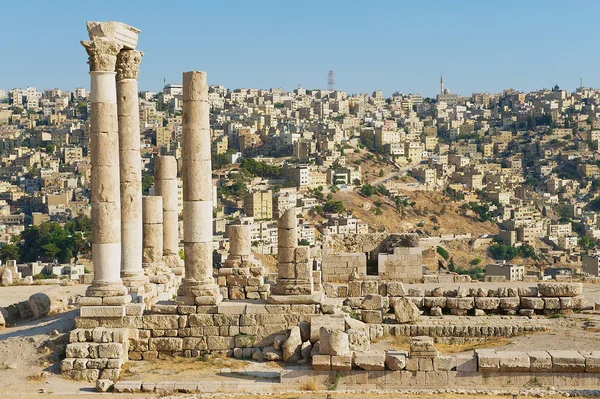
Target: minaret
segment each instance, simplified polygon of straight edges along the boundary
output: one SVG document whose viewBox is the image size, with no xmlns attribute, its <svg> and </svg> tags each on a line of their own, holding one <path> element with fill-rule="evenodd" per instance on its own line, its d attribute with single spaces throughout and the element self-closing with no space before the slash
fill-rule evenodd
<svg viewBox="0 0 600 399">
<path fill-rule="evenodd" d="M 440 94 L 443 94 L 444 90 L 443 79 L 443 75 L 441 75 L 440 78 Z"/>
</svg>

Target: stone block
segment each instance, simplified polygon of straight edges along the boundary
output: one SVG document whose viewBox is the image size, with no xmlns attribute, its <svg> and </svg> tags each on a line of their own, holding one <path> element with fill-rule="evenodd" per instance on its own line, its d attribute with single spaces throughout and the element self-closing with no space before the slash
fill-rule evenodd
<svg viewBox="0 0 600 399">
<path fill-rule="evenodd" d="M 443 297 L 424 297 L 424 306 L 430 308 L 437 307 L 441 308 L 445 308 L 447 305 L 447 298 L 442 296 Z"/>
<path fill-rule="evenodd" d="M 189 325 L 192 327 L 203 326 L 201 327 L 210 326 L 214 326 L 214 319 L 212 314 L 190 314 L 189 317 Z"/>
<path fill-rule="evenodd" d="M 379 310 L 383 308 L 383 299 L 381 295 L 377 294 L 370 294 L 366 296 L 365 296 L 361 303 L 361 309 L 368 310 Z"/>
<path fill-rule="evenodd" d="M 388 369 L 395 371 L 402 370 L 406 367 L 407 353 L 406 351 L 387 350 L 385 354 L 385 364 Z"/>
<path fill-rule="evenodd" d="M 360 353 L 355 353 L 354 358 L 354 362 L 357 367 L 366 370 L 370 371 L 385 370 L 385 353 L 381 352 L 364 352 Z"/>
<path fill-rule="evenodd" d="M 496 372 L 500 371 L 500 358 L 495 351 L 491 350 L 476 350 L 476 353 L 478 365 L 478 371 L 483 372 L 489 371 Z"/>
<path fill-rule="evenodd" d="M 160 314 L 158 315 L 146 315 L 143 319 L 143 323 L 144 329 L 152 330 L 157 329 L 177 329 L 179 326 L 179 315 L 175 314 Z M 176 311 L 175 305 L 173 305 L 175 310 Z"/>
<path fill-rule="evenodd" d="M 552 372 L 565 372 L 576 373 L 585 371 L 585 357 L 576 351 L 562 350 L 552 350 L 548 352 L 552 358 L 552 365 L 553 363 Z"/>
<path fill-rule="evenodd" d="M 142 391 L 142 382 L 140 381 L 119 381 L 115 383 L 114 388 L 114 392 L 117 393 L 137 393 Z"/>
<path fill-rule="evenodd" d="M 125 306 L 81 306 L 80 309 L 80 318 L 118 318 L 125 317 Z"/>
<path fill-rule="evenodd" d="M 393 297 L 401 297 L 406 295 L 406 292 L 404 286 L 401 282 L 397 282 L 391 281 L 387 283 L 387 295 Z"/>
<path fill-rule="evenodd" d="M 544 308 L 544 301 L 542 298 L 534 297 L 521 297 L 521 306 L 522 308 L 527 309 L 540 310 Z"/>
<path fill-rule="evenodd" d="M 440 356 L 440 357 L 433 359 L 433 362 L 434 370 L 445 371 L 449 371 L 455 369 L 456 369 L 457 366 L 456 357 L 452 356 Z"/>
<path fill-rule="evenodd" d="M 448 372 L 446 371 L 439 370 L 437 371 L 427 371 L 425 374 L 425 383 L 428 388 L 439 387 L 447 387 L 449 381 Z"/>
<path fill-rule="evenodd" d="M 538 283 L 537 287 L 539 292 L 541 296 L 548 297 L 574 297 L 582 294 L 583 290 L 583 286 L 582 283 Z"/>
<path fill-rule="evenodd" d="M 486 310 L 494 310 L 498 308 L 500 303 L 500 298 L 496 297 L 476 297 L 475 300 L 475 306 L 477 309 Z"/>
<path fill-rule="evenodd" d="M 150 351 L 181 351 L 183 348 L 183 338 L 150 338 L 149 343 L 149 347 Z"/>
<path fill-rule="evenodd" d="M 382 315 L 382 311 L 378 310 L 362 310 L 361 313 L 362 322 L 374 324 L 378 324 L 382 323 L 383 320 Z"/>
<path fill-rule="evenodd" d="M 331 356 L 331 370 L 344 371 L 351 371 L 352 369 L 352 355 L 346 355 L 344 356 Z"/>
<path fill-rule="evenodd" d="M 600 351 L 592 351 L 590 352 L 581 352 L 583 356 L 584 354 L 586 365 L 586 370 L 584 371 L 591 373 L 600 373 Z"/>
<path fill-rule="evenodd" d="M 548 372 L 552 370 L 552 357 L 548 352 L 544 351 L 532 351 L 527 353 L 530 359 L 530 370 L 533 372 Z"/>
<path fill-rule="evenodd" d="M 501 299 L 500 297 L 500 302 L 499 306 L 501 309 L 508 310 L 514 310 L 518 309 L 520 305 L 520 301 L 519 297 L 502 297 Z"/>
<path fill-rule="evenodd" d="M 206 339 L 203 337 L 187 337 L 182 339 L 182 349 L 185 350 L 207 350 L 208 348 L 206 343 Z"/>
<path fill-rule="evenodd" d="M 561 309 L 560 301 L 560 297 L 545 297 L 543 298 L 542 298 L 544 302 L 544 309 L 549 310 L 557 310 Z"/>
<path fill-rule="evenodd" d="M 518 288 L 517 292 L 519 297 L 537 297 L 538 295 L 538 288 L 536 287 L 518 287 Z"/>
<path fill-rule="evenodd" d="M 345 331 L 345 322 L 344 318 L 340 314 L 340 317 L 334 316 L 324 315 L 326 316 L 316 316 L 311 318 L 310 323 L 310 339 L 311 343 L 315 343 L 319 340 L 320 332 L 320 327 L 326 327 L 330 331 Z"/>
<path fill-rule="evenodd" d="M 313 370 L 318 371 L 326 371 L 331 370 L 331 356 L 329 355 L 314 355 L 312 358 L 312 364 Z"/>
<path fill-rule="evenodd" d="M 526 352 L 506 351 L 501 352 L 497 352 L 497 354 L 500 358 L 499 363 L 501 373 L 502 372 L 522 372 L 530 370 L 530 359 Z"/>
<path fill-rule="evenodd" d="M 66 350 L 65 356 L 68 358 L 86 358 L 90 357 L 90 343 L 71 343 L 67 345 Z"/>
<path fill-rule="evenodd" d="M 418 367 L 418 371 L 433 371 L 434 369 L 434 363 L 433 365 L 434 358 L 429 358 L 423 357 L 418 359 L 419 364 Z"/>
<path fill-rule="evenodd" d="M 373 295 L 377 295 L 379 292 L 379 287 L 378 289 L 379 282 L 377 281 L 363 281 L 361 285 L 361 296 Z"/>
<path fill-rule="evenodd" d="M 207 339 L 207 344 L 208 350 L 224 350 L 233 349 L 235 345 L 234 337 L 209 336 L 205 339 Z"/>
<path fill-rule="evenodd" d="M 350 354 L 348 334 L 343 331 L 336 330 L 330 331 L 325 327 L 321 327 L 320 332 L 320 336 L 319 340 L 320 346 L 320 353 L 335 356 L 344 356 Z"/>
</svg>

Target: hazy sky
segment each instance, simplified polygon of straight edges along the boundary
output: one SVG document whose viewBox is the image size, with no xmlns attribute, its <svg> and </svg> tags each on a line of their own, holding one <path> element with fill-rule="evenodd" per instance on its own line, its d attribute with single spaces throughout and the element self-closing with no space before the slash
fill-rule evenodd
<svg viewBox="0 0 600 399">
<path fill-rule="evenodd" d="M 509 87 L 529 91 L 557 84 L 562 88 L 573 91 L 582 76 L 585 86 L 600 87 L 600 30 L 597 26 L 600 1 L 553 0 L 453 1 L 302 0 L 254 1 L 55 0 L 0 1 L 0 89 L 34 86 L 40 89 L 57 87 L 69 90 L 77 86 L 89 87 L 87 56 L 79 41 L 87 39 L 85 21 L 118 20 L 141 29 L 138 48 L 145 52 L 139 80 L 141 90 L 161 90 L 164 77 L 169 82 L 180 83 L 183 70 L 206 70 L 210 83 L 234 88 L 241 87 L 294 89 L 299 84 L 306 88 L 326 88 L 328 71 L 335 70 L 336 88 L 352 93 L 369 93 L 380 88 L 386 96 L 395 91 L 433 96 L 438 92 L 440 72 L 444 75 L 445 86 L 453 92 L 466 95 L 476 92 L 497 92 Z"/>
</svg>

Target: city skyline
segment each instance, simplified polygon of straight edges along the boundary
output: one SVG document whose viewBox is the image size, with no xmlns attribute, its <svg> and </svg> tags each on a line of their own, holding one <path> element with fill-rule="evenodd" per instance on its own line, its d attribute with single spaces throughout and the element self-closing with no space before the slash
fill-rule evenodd
<svg viewBox="0 0 600 399">
<path fill-rule="evenodd" d="M 240 2 L 234 8 L 211 2 L 190 3 L 172 13 L 156 2 L 145 2 L 143 9 L 134 3 L 125 4 L 109 1 L 98 4 L 81 4 L 68 0 L 59 9 L 34 0 L 26 29 L 20 31 L 19 39 L 5 42 L 5 54 L 19 54 L 14 62 L 4 62 L 0 76 L 0 89 L 30 86 L 68 89 L 86 85 L 88 78 L 82 65 L 83 48 L 73 37 L 86 38 L 80 22 L 87 20 L 125 20 L 142 30 L 140 48 L 144 53 L 144 72 L 140 77 L 140 90 L 159 91 L 164 81 L 181 84 L 180 70 L 207 70 L 210 83 L 233 88 L 263 88 L 280 87 L 289 92 L 300 84 L 307 89 L 326 89 L 328 70 L 335 70 L 336 89 L 352 93 L 368 93 L 381 89 L 386 97 L 397 91 L 433 96 L 438 93 L 440 72 L 444 75 L 445 86 L 454 93 L 469 95 L 473 92 L 500 92 L 507 87 L 526 92 L 558 85 L 572 92 L 583 78 L 583 86 L 596 87 L 600 85 L 600 73 L 595 70 L 593 55 L 585 62 L 576 63 L 565 54 L 589 54 L 596 37 L 590 23 L 578 19 L 581 10 L 588 12 L 600 10 L 600 5 L 593 2 L 580 2 L 578 7 L 563 8 L 561 3 L 533 1 L 521 4 L 509 0 L 500 9 L 470 1 L 453 4 L 434 1 L 428 9 L 403 2 L 380 2 L 371 6 L 359 4 L 344 8 L 340 2 L 287 4 L 264 1 L 252 6 Z M 14 3 L 5 5 L 5 27 L 7 31 L 18 31 L 20 22 L 18 6 Z M 559 27 L 562 34 L 552 34 Z M 509 21 L 511 30 L 504 28 Z"/>
</svg>

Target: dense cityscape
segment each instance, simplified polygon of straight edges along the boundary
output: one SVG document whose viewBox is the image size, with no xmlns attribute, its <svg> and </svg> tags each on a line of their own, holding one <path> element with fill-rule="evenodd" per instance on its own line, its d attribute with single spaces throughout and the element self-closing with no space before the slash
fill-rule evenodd
<svg viewBox="0 0 600 399">
<path fill-rule="evenodd" d="M 586 274 L 598 277 L 597 241 L 600 237 L 597 214 L 600 207 L 598 197 L 600 121 L 597 114 L 598 91 L 580 86 L 573 94 L 555 87 L 526 94 L 509 89 L 499 93 L 452 94 L 440 78 L 440 93 L 434 98 L 398 92 L 385 99 L 380 91 L 355 96 L 335 89 L 297 89 L 289 93 L 279 89 L 230 89 L 213 84 L 209 89 L 214 195 L 214 224 L 215 250 L 223 249 L 228 224 L 240 219 L 252 226 L 253 251 L 266 255 L 277 254 L 276 220 L 290 207 L 301 207 L 300 232 L 302 244 L 322 247 L 330 235 L 375 232 L 416 232 L 422 242 L 426 264 L 430 269 L 453 268 L 482 277 L 487 264 L 502 261 L 526 266 L 522 275 Z M 84 231 L 78 241 L 60 238 L 61 227 L 74 234 L 72 221 L 90 217 L 89 92 L 85 88 L 41 90 L 31 88 L 0 90 L 0 130 L 2 154 L 2 261 L 15 261 L 32 275 L 65 275 L 78 279 L 90 250 Z M 166 84 L 160 92 L 139 92 L 144 194 L 153 194 L 153 161 L 157 155 L 174 155 L 181 164 L 182 110 L 182 84 Z M 32 240 L 40 240 L 41 244 L 31 252 Z M 184 209 L 180 194 L 179 213 Z"/>
</svg>

